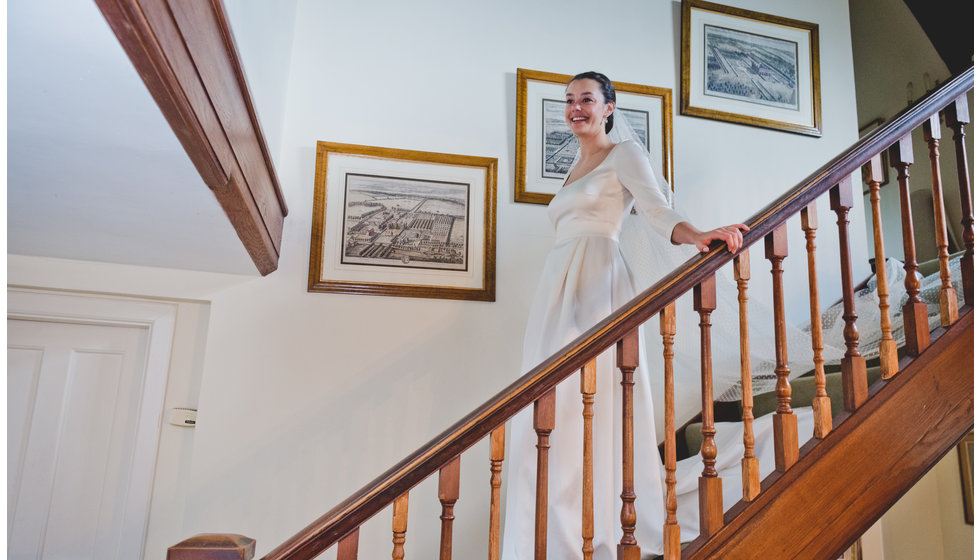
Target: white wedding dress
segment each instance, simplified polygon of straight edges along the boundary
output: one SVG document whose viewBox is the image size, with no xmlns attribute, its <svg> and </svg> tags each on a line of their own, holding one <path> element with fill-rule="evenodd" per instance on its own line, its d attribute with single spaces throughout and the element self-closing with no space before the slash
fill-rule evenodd
<svg viewBox="0 0 980 560">
<path fill-rule="evenodd" d="M 547 209 L 556 232 L 556 243 L 547 258 L 533 299 L 525 335 L 522 371 L 529 371 L 630 300 L 641 290 L 694 255 L 672 246 L 668 239 L 676 224 L 685 219 L 669 206 L 667 182 L 653 171 L 647 151 L 635 139 L 617 143 L 600 166 L 560 190 Z M 550 435 L 548 531 L 548 559 L 581 558 L 582 465 L 583 427 L 579 376 L 574 374 L 556 387 L 556 428 Z M 622 531 L 620 518 L 622 483 L 621 380 L 613 347 L 598 358 L 594 426 L 594 560 L 614 560 Z M 641 332 L 639 365 L 634 375 L 634 479 L 637 540 L 644 558 L 662 553 L 665 500 L 664 469 L 658 452 L 654 401 L 645 348 L 659 353 L 656 332 L 647 340 Z M 521 560 L 533 558 L 537 440 L 530 406 L 510 420 L 505 482 L 506 494 L 501 559 Z M 700 353 L 695 315 L 689 293 L 677 301 L 678 334 L 674 346 L 675 393 L 680 422 L 686 420 L 700 408 Z M 719 306 L 713 316 L 712 345 L 715 400 L 740 379 L 738 313 L 731 283 L 718 276 Z M 723 503 L 726 510 L 741 499 L 742 423 L 718 424 L 716 470 L 723 483 Z M 699 454 L 677 463 L 678 520 L 682 542 L 693 540 L 699 533 L 697 481 L 703 467 Z M 771 309 L 752 299 L 751 358 L 753 375 L 770 378 L 775 367 Z M 798 328 L 787 326 L 791 378 L 813 369 L 809 336 Z M 761 479 L 774 470 L 772 420 L 768 414 L 753 421 Z M 811 408 L 796 409 L 800 444 L 808 440 L 813 428 Z M 840 349 L 826 345 L 823 354 L 827 360 L 839 359 Z M 635 204 L 640 216 L 628 217 Z M 644 231 L 643 221 L 656 233 Z"/>
<path fill-rule="evenodd" d="M 617 143 L 603 162 L 588 174 L 560 189 L 547 211 L 556 231 L 556 244 L 548 256 L 532 304 L 525 336 L 522 371 L 528 371 L 636 296 L 637 289 L 618 242 L 623 223 L 634 206 L 657 232 L 667 238 L 682 217 L 671 209 L 660 190 L 644 149 L 634 141 Z M 556 428 L 550 437 L 549 470 L 548 557 L 558 559 L 581 557 L 582 448 L 583 442 L 582 403 L 577 374 L 556 387 Z M 614 348 L 600 355 L 597 364 L 597 385 L 594 422 L 595 560 L 613 560 L 622 533 L 620 519 L 622 483 L 621 389 Z M 653 398 L 642 343 L 639 366 L 635 372 L 634 409 L 636 538 L 644 554 L 661 550 L 664 501 L 663 467 L 657 450 Z M 533 558 L 536 464 L 536 435 L 532 427 L 532 407 L 527 408 L 511 420 L 506 482 L 507 487 L 502 559 L 510 560 Z"/>
</svg>

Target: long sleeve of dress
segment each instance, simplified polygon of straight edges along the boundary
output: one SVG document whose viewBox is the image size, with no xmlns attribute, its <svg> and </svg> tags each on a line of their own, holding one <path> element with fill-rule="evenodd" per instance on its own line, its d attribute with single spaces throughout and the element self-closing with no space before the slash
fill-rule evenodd
<svg viewBox="0 0 980 560">
<path fill-rule="evenodd" d="M 666 180 L 652 169 L 645 150 L 635 141 L 627 141 L 617 152 L 614 164 L 619 180 L 634 198 L 636 208 L 655 231 L 669 240 L 677 223 L 687 220 L 682 215 L 672 209 L 658 185 L 666 185 Z"/>
</svg>

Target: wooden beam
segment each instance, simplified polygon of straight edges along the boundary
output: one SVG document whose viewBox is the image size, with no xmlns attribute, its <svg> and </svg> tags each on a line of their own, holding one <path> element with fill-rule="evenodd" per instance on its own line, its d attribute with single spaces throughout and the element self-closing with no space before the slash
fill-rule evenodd
<svg viewBox="0 0 980 560">
<path fill-rule="evenodd" d="M 260 273 L 265 275 L 277 269 L 284 220 L 287 209 L 264 137 L 257 120 L 235 44 L 221 0 L 96 0 L 97 4 L 205 183 L 214 193 Z"/>
</svg>

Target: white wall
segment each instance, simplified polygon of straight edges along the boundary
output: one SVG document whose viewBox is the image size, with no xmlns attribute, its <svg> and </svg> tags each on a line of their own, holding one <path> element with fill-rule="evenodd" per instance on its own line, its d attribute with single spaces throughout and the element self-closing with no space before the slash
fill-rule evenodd
<svg viewBox="0 0 980 560">
<path fill-rule="evenodd" d="M 958 452 L 955 446 L 897 502 L 889 510 L 862 538 L 864 560 L 908 560 L 924 558 L 951 560 L 973 559 L 973 526 L 965 522 L 963 489 L 961 481 Z"/>
<path fill-rule="evenodd" d="M 471 6 L 445 0 L 425 2 L 298 2 L 277 168 L 290 211 L 285 227 L 279 271 L 259 279 L 24 258 L 9 261 L 11 282 L 82 289 L 205 299 L 212 304 L 193 455 L 186 468 L 188 498 L 183 513 L 184 537 L 203 532 L 237 532 L 257 538 L 259 557 L 519 377 L 519 351 L 530 294 L 552 237 L 543 206 L 513 203 L 515 69 L 520 67 L 568 74 L 595 68 L 618 80 L 674 89 L 674 164 L 679 205 L 701 226 L 743 220 L 855 141 L 857 126 L 847 1 L 739 1 L 735 5 L 819 24 L 824 136 L 815 138 L 677 115 L 680 92 L 680 2 L 614 2 L 603 5 L 577 0 L 556 4 L 508 0 Z M 487 303 L 306 293 L 316 140 L 498 157 L 497 302 Z M 488 476 L 485 443 L 463 458 L 463 496 L 457 508 L 457 556 L 469 558 L 484 554 Z M 409 555 L 424 557 L 438 536 L 438 501 L 431 481 L 412 494 L 408 541 Z M 785 263 L 787 293 L 806 289 L 799 221 L 791 221 L 791 256 Z M 819 243 L 823 269 L 838 269 L 836 229 L 824 199 Z M 376 542 L 362 541 L 362 557 L 377 558 L 390 553 L 389 521 L 380 516 L 365 530 Z M 768 268 L 760 247 L 753 249 L 758 290 L 764 293 Z M 839 279 L 828 274 L 821 297 L 828 304 L 840 294 Z M 246 68 L 269 66 L 247 60 L 257 50 L 237 37 Z M 863 207 L 851 212 L 852 231 L 864 231 Z M 806 318 L 805 301 L 791 301 L 791 318 Z M 248 32 L 248 40 L 282 44 L 283 38 Z M 866 261 L 863 243 L 854 242 L 854 262 Z M 249 76 L 257 98 L 261 93 L 264 76 Z M 276 24 L 267 33 L 286 33 L 290 26 Z"/>
<path fill-rule="evenodd" d="M 278 167 L 290 66 L 297 0 L 277 0 L 273 2 L 257 0 L 224 0 L 225 9 L 234 34 L 254 107 L 274 164 Z"/>
</svg>

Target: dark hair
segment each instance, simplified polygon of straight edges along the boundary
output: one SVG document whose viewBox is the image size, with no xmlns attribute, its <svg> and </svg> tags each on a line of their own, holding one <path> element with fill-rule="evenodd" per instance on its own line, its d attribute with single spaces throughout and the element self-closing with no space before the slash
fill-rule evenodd
<svg viewBox="0 0 980 560">
<path fill-rule="evenodd" d="M 611 81 L 608 77 L 601 73 L 593 71 L 587 71 L 574 76 L 568 83 L 583 79 L 590 79 L 596 81 L 600 87 L 600 91 L 603 96 L 605 102 L 616 103 L 616 93 Z M 605 129 L 607 134 L 613 129 L 613 116 L 611 113 L 607 118 Z"/>
</svg>

